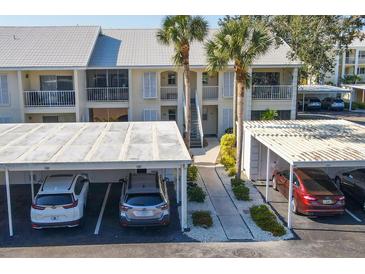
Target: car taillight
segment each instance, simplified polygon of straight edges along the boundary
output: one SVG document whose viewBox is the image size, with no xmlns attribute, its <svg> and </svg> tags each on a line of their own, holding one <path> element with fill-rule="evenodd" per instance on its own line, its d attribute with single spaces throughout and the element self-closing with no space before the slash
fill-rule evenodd
<svg viewBox="0 0 365 274">
<path fill-rule="evenodd" d="M 311 201 L 315 201 L 318 199 L 316 197 L 309 195 L 305 195 L 302 197 L 306 200 Z"/>
<path fill-rule="evenodd" d="M 168 204 L 164 204 L 157 207 L 162 210 L 167 210 L 169 208 Z"/>
<path fill-rule="evenodd" d="M 72 204 L 63 206 L 64 209 L 67 209 L 76 207 L 78 204 L 78 200 L 75 200 Z"/>
<path fill-rule="evenodd" d="M 128 211 L 129 208 L 130 210 L 130 207 L 124 205 L 120 205 L 120 211 L 124 211 L 124 212 Z"/>
<path fill-rule="evenodd" d="M 345 196 L 339 196 L 338 199 L 338 201 L 344 201 L 345 200 Z"/>
<path fill-rule="evenodd" d="M 32 208 L 38 210 L 44 210 L 45 208 L 45 207 L 34 204 L 32 204 Z"/>
</svg>

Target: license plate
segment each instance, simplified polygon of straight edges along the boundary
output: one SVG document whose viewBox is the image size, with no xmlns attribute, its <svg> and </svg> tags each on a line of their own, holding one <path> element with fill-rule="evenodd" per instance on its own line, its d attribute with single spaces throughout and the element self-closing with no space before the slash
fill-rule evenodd
<svg viewBox="0 0 365 274">
<path fill-rule="evenodd" d="M 151 211 L 135 211 L 134 214 L 138 217 L 149 217 L 153 216 L 153 212 Z"/>
<path fill-rule="evenodd" d="M 333 204 L 333 201 L 331 200 L 323 200 L 323 202 L 322 203 L 326 205 L 331 204 Z"/>
</svg>

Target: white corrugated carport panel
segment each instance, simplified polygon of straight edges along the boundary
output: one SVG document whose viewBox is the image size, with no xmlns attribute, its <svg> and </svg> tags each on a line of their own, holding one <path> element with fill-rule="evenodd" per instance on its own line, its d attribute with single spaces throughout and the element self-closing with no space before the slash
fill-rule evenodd
<svg viewBox="0 0 365 274">
<path fill-rule="evenodd" d="M 9 171 L 62 170 L 107 170 L 147 168 L 151 169 L 158 168 L 162 169 L 171 168 L 181 169 L 181 176 L 180 180 L 182 207 L 181 213 L 182 217 L 181 224 L 183 231 L 187 226 L 187 206 L 186 183 L 186 172 L 187 164 L 191 163 L 191 158 L 175 122 L 122 122 L 118 123 L 86 123 L 24 124 L 0 124 L 0 170 L 5 170 L 5 175 L 10 236 L 13 236 L 11 209 Z"/>
<path fill-rule="evenodd" d="M 293 175 L 293 168 L 308 167 L 318 168 L 325 167 L 358 167 L 365 166 L 365 127 L 345 120 L 291 120 L 287 121 L 249 121 L 244 123 L 244 130 L 268 148 L 267 159 L 270 159 L 270 151 L 272 151 L 289 163 L 290 167 L 288 213 L 288 227 L 291 228 L 291 214 L 293 186 L 292 187 Z M 266 185 L 266 202 L 268 198 L 269 164 L 267 162 Z"/>
</svg>

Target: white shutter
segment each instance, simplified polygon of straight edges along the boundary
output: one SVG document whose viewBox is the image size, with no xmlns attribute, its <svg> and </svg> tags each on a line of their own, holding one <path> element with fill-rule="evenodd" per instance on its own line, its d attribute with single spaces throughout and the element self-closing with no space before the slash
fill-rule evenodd
<svg viewBox="0 0 365 274">
<path fill-rule="evenodd" d="M 234 78 L 234 72 L 228 71 L 230 72 L 224 72 L 224 84 L 223 93 L 223 97 L 233 97 Z"/>
<path fill-rule="evenodd" d="M 158 119 L 158 111 L 153 109 L 144 109 L 143 113 L 143 117 L 144 121 L 157 121 Z"/>
<path fill-rule="evenodd" d="M 10 123 L 11 122 L 11 118 L 9 117 L 0 116 L 0 123 Z"/>
<path fill-rule="evenodd" d="M 0 105 L 8 105 L 10 103 L 8 90 L 7 75 L 0 75 Z"/>
<path fill-rule="evenodd" d="M 157 77 L 156 72 L 145 72 L 143 76 L 143 97 L 146 98 L 156 98 L 157 96 Z"/>
<path fill-rule="evenodd" d="M 233 126 L 233 112 L 232 114 L 233 110 L 230 108 L 226 108 L 224 109 L 223 110 L 223 124 L 224 130 L 228 128 L 232 128 Z"/>
</svg>

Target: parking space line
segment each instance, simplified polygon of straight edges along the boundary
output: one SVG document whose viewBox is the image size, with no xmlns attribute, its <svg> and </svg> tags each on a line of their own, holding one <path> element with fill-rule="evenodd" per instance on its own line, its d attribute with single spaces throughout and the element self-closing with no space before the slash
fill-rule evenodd
<svg viewBox="0 0 365 274">
<path fill-rule="evenodd" d="M 101 210 L 99 214 L 98 220 L 95 229 L 94 234 L 97 235 L 99 234 L 100 227 L 103 215 L 108 198 L 109 194 L 112 184 L 113 183 L 109 183 L 109 184 L 106 191 L 104 199 L 102 205 Z"/>
<path fill-rule="evenodd" d="M 345 209 L 345 212 L 348 214 L 358 222 L 362 222 L 363 221 L 347 209 Z"/>
</svg>

